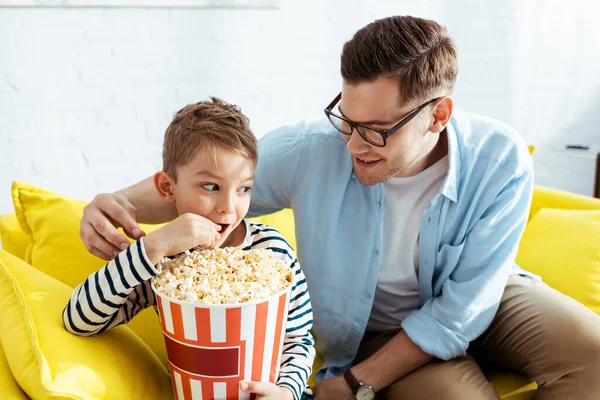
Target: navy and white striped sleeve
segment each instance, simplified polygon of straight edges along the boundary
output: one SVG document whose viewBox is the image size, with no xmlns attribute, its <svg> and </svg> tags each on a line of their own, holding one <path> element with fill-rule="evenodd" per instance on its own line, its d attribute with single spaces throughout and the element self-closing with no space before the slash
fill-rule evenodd
<svg viewBox="0 0 600 400">
<path fill-rule="evenodd" d="M 313 320 L 311 303 L 306 281 L 294 251 L 285 239 L 275 230 L 265 225 L 253 224 L 253 243 L 251 248 L 264 248 L 271 249 L 280 258 L 290 265 L 294 273 L 293 285 L 291 294 L 288 317 L 280 368 L 280 374 L 276 385 L 288 387 L 293 393 L 296 399 L 300 399 L 303 392 L 307 387 L 315 356 L 314 342 L 311 332 Z"/>
<path fill-rule="evenodd" d="M 159 272 L 148 259 L 144 249 L 143 238 L 134 243 L 98 271 L 89 276 L 86 281 L 79 285 L 74 291 L 68 303 L 63 311 L 63 320 L 65 328 L 74 335 L 88 336 L 101 333 L 118 325 L 129 321 L 138 313 L 147 307 L 155 304 L 155 298 L 150 285 L 150 278 L 156 276 Z"/>
</svg>

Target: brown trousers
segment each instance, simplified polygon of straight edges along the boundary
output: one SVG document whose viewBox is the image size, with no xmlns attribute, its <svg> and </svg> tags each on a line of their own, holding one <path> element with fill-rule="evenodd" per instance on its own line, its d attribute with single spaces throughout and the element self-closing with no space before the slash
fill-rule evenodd
<svg viewBox="0 0 600 400">
<path fill-rule="evenodd" d="M 542 400 L 600 400 L 600 317 L 586 307 L 544 284 L 522 276 L 512 276 L 508 282 L 498 312 L 489 328 L 470 345 L 467 355 L 448 361 L 436 360 L 412 372 L 378 393 L 377 399 L 442 400 L 498 399 L 490 382 L 486 380 L 483 372 L 489 369 L 518 371 L 528 376 L 539 385 L 535 398 Z M 355 363 L 362 361 L 378 350 L 398 332 L 367 334 L 361 344 Z"/>
</svg>

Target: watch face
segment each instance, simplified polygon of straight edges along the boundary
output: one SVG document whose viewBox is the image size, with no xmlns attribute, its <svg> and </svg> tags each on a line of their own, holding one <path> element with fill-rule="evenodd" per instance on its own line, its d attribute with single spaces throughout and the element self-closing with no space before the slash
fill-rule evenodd
<svg viewBox="0 0 600 400">
<path fill-rule="evenodd" d="M 357 390 L 356 397 L 357 400 L 374 400 L 375 398 L 375 393 L 372 387 L 368 385 L 363 385 Z"/>
</svg>

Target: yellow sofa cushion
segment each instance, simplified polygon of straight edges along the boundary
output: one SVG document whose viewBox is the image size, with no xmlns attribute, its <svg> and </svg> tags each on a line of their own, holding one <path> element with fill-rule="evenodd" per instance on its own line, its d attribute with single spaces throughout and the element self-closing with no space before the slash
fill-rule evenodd
<svg viewBox="0 0 600 400">
<path fill-rule="evenodd" d="M 39 270 L 73 288 L 83 282 L 89 275 L 102 267 L 105 261 L 94 256 L 88 252 L 79 237 L 79 224 L 86 202 L 71 199 L 22 182 L 13 182 L 12 193 L 16 216 L 23 231 L 28 236 L 30 243 L 24 260 Z M 163 335 L 156 312 L 150 307 L 137 315 L 127 326 L 140 336 L 166 366 L 168 365 Z M 158 225 L 142 225 L 142 229 L 147 233 L 157 229 Z"/>
<path fill-rule="evenodd" d="M 539 211 L 544 208 L 575 210 L 600 210 L 600 199 L 595 198 L 560 190 L 548 188 L 540 186 L 535 186 L 530 210 L 529 219 L 530 219 Z"/>
<path fill-rule="evenodd" d="M 21 228 L 15 213 L 11 214 L 0 215 L 0 240 L 2 249 L 22 259 L 25 259 L 27 249 L 31 242 L 29 238 Z"/>
<path fill-rule="evenodd" d="M 544 208 L 535 214 L 528 224 L 521 242 L 516 262 L 525 269 L 541 276 L 547 284 L 587 306 L 595 312 L 600 315 L 600 210 L 571 210 Z"/>
<path fill-rule="evenodd" d="M 21 389 L 15 380 L 10 369 L 6 359 L 1 341 L 0 342 L 0 394 L 2 394 L 2 399 L 23 400 L 29 399 Z"/>
<path fill-rule="evenodd" d="M 20 259 L 0 249 L 0 335 L 8 363 L 18 384 L 31 398 L 88 399 L 122 399 L 145 398 L 153 399 L 172 398 L 172 391 L 168 372 L 157 357 L 138 336 L 125 326 L 118 327 L 101 335 L 90 337 L 80 337 L 70 334 L 64 329 L 61 313 L 72 292 L 71 288 L 44 274 Z"/>
</svg>

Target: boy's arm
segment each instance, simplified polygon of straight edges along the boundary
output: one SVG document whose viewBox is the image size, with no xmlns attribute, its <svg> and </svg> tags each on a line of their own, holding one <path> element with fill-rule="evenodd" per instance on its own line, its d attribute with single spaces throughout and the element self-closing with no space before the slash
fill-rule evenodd
<svg viewBox="0 0 600 400">
<path fill-rule="evenodd" d="M 304 390 L 307 386 L 315 356 L 314 341 L 310 331 L 312 329 L 313 321 L 312 309 L 305 277 L 295 256 L 291 265 L 295 274 L 289 307 L 289 311 L 281 361 L 281 367 L 277 385 L 287 387 L 293 392 L 296 399 L 300 399 Z"/>
<path fill-rule="evenodd" d="M 147 307 L 155 304 L 155 296 L 151 289 L 149 280 L 159 272 L 148 259 L 145 253 L 143 239 L 140 239 L 112 260 L 101 269 L 88 277 L 88 279 L 76 288 L 63 312 L 63 320 L 65 328 L 71 333 L 78 335 L 85 336 L 101 333 L 118 325 L 129 321 L 139 312 Z"/>
</svg>

